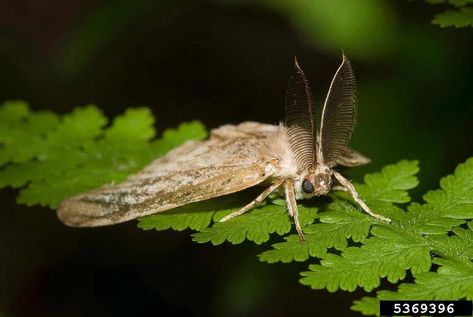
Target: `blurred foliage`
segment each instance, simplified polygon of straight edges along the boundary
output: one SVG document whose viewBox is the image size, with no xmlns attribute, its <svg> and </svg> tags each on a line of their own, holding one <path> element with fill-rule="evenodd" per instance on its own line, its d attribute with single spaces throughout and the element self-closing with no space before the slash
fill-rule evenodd
<svg viewBox="0 0 473 317">
<path fill-rule="evenodd" d="M 469 0 L 425 0 L 428 2 L 434 4 L 450 4 L 455 7 L 455 10 L 449 10 L 445 12 L 439 14 L 434 18 L 432 22 L 441 26 L 442 27 L 446 27 L 453 26 L 459 28 L 463 27 L 472 26 L 473 28 L 473 7 L 470 6 L 473 5 L 473 1 Z"/>
<path fill-rule="evenodd" d="M 451 26 L 460 27 L 473 26 L 473 8 L 469 7 L 470 8 L 461 8 L 456 11 L 447 11 L 444 13 L 439 14 L 434 18 L 433 23 L 438 24 L 443 27 Z"/>
<path fill-rule="evenodd" d="M 397 25 L 393 10 L 388 1 L 370 0 L 365 1 L 349 0 L 296 0 L 292 1 L 278 0 L 264 0 L 264 4 L 288 16 L 296 27 L 307 37 L 310 42 L 317 43 L 318 46 L 338 54 L 343 47 L 353 58 L 374 58 L 383 56 L 394 49 L 396 43 L 391 40 L 396 37 Z"/>
<path fill-rule="evenodd" d="M 189 1 L 182 0 L 164 1 L 143 0 L 138 3 L 132 3 L 126 0 L 118 0 L 114 1 L 101 1 L 95 8 L 90 15 L 87 16 L 74 31 L 75 34 L 61 44 L 61 55 L 58 59 L 58 66 L 61 73 L 71 76 L 76 76 L 84 71 L 98 54 L 116 41 L 126 33 L 140 24 L 140 21 L 153 18 L 160 14 L 160 10 L 167 11 L 177 7 L 181 8 L 189 4 Z"/>
</svg>

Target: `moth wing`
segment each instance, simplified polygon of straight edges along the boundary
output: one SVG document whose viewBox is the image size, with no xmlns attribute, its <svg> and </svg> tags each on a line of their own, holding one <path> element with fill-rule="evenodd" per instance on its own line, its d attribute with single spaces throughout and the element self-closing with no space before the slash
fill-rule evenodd
<svg viewBox="0 0 473 317">
<path fill-rule="evenodd" d="M 170 209 L 190 203 L 236 192 L 256 185 L 262 182 L 272 175 L 276 169 L 275 159 L 267 156 L 262 149 L 264 147 L 265 133 L 262 133 L 260 138 L 254 137 L 221 139 L 213 137 L 206 141 L 189 141 L 152 163 L 137 174 L 131 176 L 121 184 L 114 186 L 108 185 L 96 190 L 66 199 L 60 206 L 58 210 L 58 216 L 65 225 L 80 227 L 108 225 L 122 222 L 143 216 Z"/>
<path fill-rule="evenodd" d="M 337 159 L 336 164 L 329 165 L 330 167 L 334 167 L 336 165 L 340 165 L 348 167 L 363 165 L 370 163 L 371 161 L 369 158 L 354 150 L 348 147 L 344 147 L 340 152 L 340 156 Z"/>
<path fill-rule="evenodd" d="M 253 138 L 266 139 L 278 131 L 278 127 L 274 125 L 251 121 L 247 121 L 241 123 L 237 125 L 227 124 L 212 130 L 210 135 L 210 139 L 234 139 L 241 138 L 239 139 Z"/>
</svg>

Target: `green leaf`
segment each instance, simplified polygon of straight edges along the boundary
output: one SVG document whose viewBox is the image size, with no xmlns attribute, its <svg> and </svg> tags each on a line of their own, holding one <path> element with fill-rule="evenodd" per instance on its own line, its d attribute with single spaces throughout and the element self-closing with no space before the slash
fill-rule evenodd
<svg viewBox="0 0 473 317">
<path fill-rule="evenodd" d="M 192 121 L 190 122 L 185 122 L 180 124 L 177 129 L 169 129 L 165 130 L 163 134 L 161 139 L 156 140 L 152 146 L 153 152 L 157 153 L 160 155 L 162 155 L 181 144 L 188 140 L 199 140 L 207 138 L 207 132 L 204 126 L 201 122 L 197 121 Z"/>
<path fill-rule="evenodd" d="M 414 176 L 419 172 L 418 162 L 404 160 L 394 165 L 389 165 L 383 168 L 380 173 L 367 174 L 364 178 L 365 183 L 356 187 L 362 197 L 368 202 L 372 200 L 391 203 L 405 203 L 411 201 L 407 191 L 408 190 L 418 186 L 418 179 Z"/>
<path fill-rule="evenodd" d="M 473 159 L 469 159 L 465 163 L 458 166 L 454 174 L 443 178 L 440 182 L 441 189 L 428 192 L 423 197 L 427 204 L 411 204 L 405 220 L 411 229 L 416 231 L 420 234 L 438 234 L 445 233 L 453 227 L 464 223 L 465 219 L 469 219 L 473 218 Z"/>
<path fill-rule="evenodd" d="M 364 315 L 375 315 L 379 316 L 379 299 L 371 297 L 364 297 L 360 300 L 356 300 L 351 307 L 352 310 L 361 312 Z"/>
<path fill-rule="evenodd" d="M 380 172 L 366 175 L 363 184 L 355 184 L 357 190 L 373 211 L 391 218 L 392 223 L 382 223 L 363 212 L 347 193 L 331 193 L 331 203 L 316 201 L 318 208 L 310 207 L 307 201 L 299 204 L 300 219 L 306 239 L 302 242 L 296 233 L 284 201 L 276 192 L 263 205 L 224 223 L 217 222 L 222 217 L 239 209 L 256 197 L 255 188 L 140 218 L 138 226 L 145 230 L 197 230 L 192 239 L 198 243 L 210 242 L 215 245 L 226 241 L 235 244 L 248 240 L 258 244 L 269 241 L 271 234 L 286 236 L 260 255 L 260 260 L 271 263 L 313 260 L 307 271 L 302 272 L 301 283 L 316 289 L 324 288 L 332 292 L 339 290 L 353 291 L 359 287 L 367 291 L 377 288 L 384 277 L 389 283 L 398 283 L 410 273 L 414 278 L 414 283 L 401 283 L 396 291 L 377 290 L 376 297 L 365 297 L 355 303 L 351 308 L 364 314 L 378 314 L 379 299 L 448 299 L 473 298 L 473 201 L 473 158 L 458 166 L 453 174 L 441 179 L 439 188 L 423 195 L 424 203 L 411 203 L 404 212 L 402 205 L 410 201 L 408 190 L 419 184 L 415 175 L 419 170 L 417 161 L 404 161 L 384 167 Z M 189 139 L 201 139 L 207 136 L 205 128 L 197 121 L 182 124 L 176 129 L 165 130 L 160 139 L 155 138 L 154 119 L 149 109 L 143 108 L 131 109 L 108 125 L 108 119 L 93 105 L 75 109 L 72 113 L 61 116 L 48 112 L 32 112 L 26 103 L 16 101 L 0 105 L 0 185 L 20 188 L 18 201 L 29 205 L 36 204 L 55 206 L 65 197 L 109 183 L 118 182 L 140 169 L 149 162 Z"/>
<path fill-rule="evenodd" d="M 471 262 L 468 264 L 461 261 L 450 260 L 439 258 L 434 261 L 439 266 L 437 272 L 427 272 L 417 275 L 415 279 L 415 283 L 404 283 L 400 285 L 397 291 L 389 291 L 383 290 L 377 292 L 377 297 L 365 297 L 359 301 L 355 301 L 352 309 L 361 312 L 366 315 L 379 315 L 379 300 L 457 300 L 465 298 L 468 300 L 473 300 L 473 269 Z"/>
<path fill-rule="evenodd" d="M 473 298 L 473 234 L 471 221 L 467 223 L 467 228 L 458 226 L 464 224 L 466 219 L 471 219 L 473 210 L 473 158 L 469 158 L 465 163 L 458 165 L 453 175 L 446 176 L 440 182 L 440 189 L 431 191 L 424 195 L 425 204 L 411 204 L 405 218 L 390 226 L 376 226 L 371 232 L 375 237 L 363 241 L 363 243 L 372 239 L 380 238 L 386 241 L 397 242 L 393 248 L 399 248 L 400 244 L 399 237 L 411 240 L 411 259 L 417 262 L 417 268 L 411 265 L 415 279 L 415 283 L 404 283 L 400 285 L 397 291 L 378 291 L 376 298 L 364 298 L 354 304 L 353 309 L 372 315 L 379 314 L 379 311 L 374 309 L 376 304 L 379 300 L 408 299 L 424 300 Z M 426 251 L 436 256 L 430 261 L 438 266 L 437 271 L 425 270 L 428 263 L 427 257 L 422 260 L 418 259 L 419 255 Z M 402 262 L 404 258 L 399 258 L 396 262 Z"/>
<path fill-rule="evenodd" d="M 414 273 L 427 271 L 431 264 L 429 249 L 420 237 L 401 235 L 394 231 L 387 225 L 381 225 L 374 228 L 378 230 L 375 234 L 384 238 L 374 237 L 364 240 L 362 247 L 350 247 L 344 250 L 340 256 L 332 254 L 325 255 L 319 265 L 313 265 L 309 266 L 310 271 L 302 273 L 301 283 L 315 289 L 327 288 L 332 293 L 338 289 L 353 291 L 359 286 L 369 291 L 379 286 L 381 277 L 386 277 L 392 283 L 405 278 L 405 270 L 411 268 Z M 381 235 L 379 231 L 384 231 Z"/>
<path fill-rule="evenodd" d="M 206 131 L 202 124 L 196 121 L 182 124 L 177 128 L 164 131 L 162 139 L 152 140 L 155 136 L 154 119 L 149 109 L 145 108 L 130 109 L 123 115 L 116 118 L 110 127 L 104 128 L 109 120 L 93 105 L 75 109 L 72 113 L 60 117 L 48 112 L 30 112 L 28 106 L 23 102 L 8 102 L 0 107 L 0 166 L 5 165 L 0 171 L 0 187 L 22 187 L 17 201 L 29 205 L 38 204 L 55 208 L 65 198 L 100 186 L 105 183 L 118 182 L 124 179 L 130 174 L 136 172 L 149 162 L 188 139 L 201 139 L 206 137 Z"/>
<path fill-rule="evenodd" d="M 425 0 L 429 3 L 434 4 L 450 4 L 452 8 L 455 8 L 455 10 L 448 10 L 444 12 L 437 14 L 432 21 L 433 24 L 441 25 L 439 26 L 444 27 L 449 27 L 453 26 L 457 28 L 473 26 L 473 7 L 470 5 L 473 5 L 473 0 Z"/>
<path fill-rule="evenodd" d="M 455 6 L 459 7 L 464 6 L 469 4 L 473 4 L 473 0 L 426 0 L 428 3 L 435 4 L 449 3 Z"/>
<path fill-rule="evenodd" d="M 175 211 L 173 210 L 167 211 L 162 214 L 156 214 L 139 219 L 138 227 L 144 230 L 149 230 L 153 229 L 160 231 L 170 229 L 178 231 L 182 231 L 186 229 L 199 230 L 210 225 L 215 209 L 211 209 L 207 211 L 195 211 L 184 208 Z"/>
<path fill-rule="evenodd" d="M 435 263 L 442 263 L 443 259 L 454 259 L 459 263 L 468 263 L 468 266 L 455 266 L 463 268 L 470 266 L 473 255 L 473 236 L 470 230 L 455 227 L 472 217 L 473 205 L 473 159 L 469 159 L 465 163 L 458 166 L 454 174 L 441 179 L 441 189 L 429 192 L 424 197 L 426 204 L 412 204 L 407 214 L 401 214 L 390 224 L 376 224 L 370 231 L 371 237 L 361 240 L 361 246 L 350 247 L 343 249 L 340 255 L 329 253 L 315 255 L 322 259 L 319 264 L 309 265 L 310 271 L 302 273 L 301 283 L 316 289 L 325 288 L 332 292 L 339 289 L 352 291 L 361 286 L 368 292 L 380 285 L 380 279 L 386 277 L 389 282 L 394 283 L 405 278 L 406 270 L 410 270 L 419 282 L 409 287 L 412 293 L 419 293 L 423 287 L 427 287 L 428 283 L 423 281 L 428 278 L 439 285 L 436 296 L 444 297 L 448 294 L 440 288 L 441 283 L 434 280 L 438 275 L 431 275 L 431 251 L 441 257 L 435 259 Z M 417 183 L 410 175 L 418 170 L 415 165 L 409 166 L 408 162 L 401 162 L 397 165 L 384 168 L 380 174 L 367 175 L 365 179 L 367 184 L 358 187 L 365 197 L 370 197 L 372 204 L 374 198 L 386 204 L 390 201 L 397 202 L 405 202 L 405 196 L 401 189 L 412 187 Z M 448 230 L 452 230 L 456 234 L 449 237 Z M 425 289 L 426 294 L 432 295 L 432 290 Z M 393 188 L 401 190 L 398 194 Z M 469 283 L 463 288 L 468 289 Z"/>
<path fill-rule="evenodd" d="M 473 26 L 473 8 L 469 7 L 463 7 L 458 10 L 450 10 L 439 14 L 433 19 L 432 23 L 440 25 L 442 27 L 448 27 L 453 26 L 457 28 L 465 27 L 469 26 Z"/>
<path fill-rule="evenodd" d="M 260 244 L 269 240 L 269 234 L 274 233 L 281 235 L 288 233 L 293 225 L 285 207 L 278 205 L 271 204 L 258 208 L 256 208 L 242 215 L 229 220 L 225 222 L 217 222 L 211 227 L 202 229 L 193 235 L 193 240 L 199 243 L 211 242 L 214 246 L 227 241 L 233 244 L 237 244 L 242 243 L 245 239 Z M 313 208 L 309 208 L 299 205 L 299 215 L 301 226 L 304 226 L 313 222 L 317 211 Z M 215 214 L 214 219 L 217 221 L 236 209 L 234 210 L 223 210 Z"/>
<path fill-rule="evenodd" d="M 415 283 L 405 283 L 400 285 L 398 292 L 389 292 L 383 291 L 379 294 L 382 299 L 392 298 L 395 296 L 402 299 L 413 298 L 414 295 L 417 299 L 452 300 L 463 298 L 470 300 L 473 298 L 473 283 L 472 266 L 459 261 L 438 258 L 435 262 L 440 265 L 437 272 L 427 272 L 416 277 Z"/>
<path fill-rule="evenodd" d="M 25 119 L 29 114 L 30 110 L 28 104 L 23 101 L 18 100 L 14 101 L 8 101 L 4 102 L 0 109 L 0 117 L 1 127 L 9 126 L 13 126 L 18 123 Z"/>
<path fill-rule="evenodd" d="M 0 166 L 4 165 L 9 162 L 22 163 L 30 160 L 42 152 L 46 142 L 44 136 L 50 131 L 58 125 L 58 117 L 52 113 L 48 112 L 39 112 L 34 116 L 30 115 L 28 104 L 19 101 L 7 102 L 0 107 Z"/>
<path fill-rule="evenodd" d="M 352 206 L 343 202 L 336 202 L 328 205 L 328 211 L 321 213 L 318 217 L 322 223 L 313 224 L 304 227 L 305 241 L 301 241 L 297 235 L 291 235 L 284 238 L 286 241 L 272 245 L 273 249 L 266 251 L 259 255 L 261 261 L 270 263 L 279 262 L 287 263 L 293 261 L 304 261 L 311 257 L 323 257 L 329 248 L 333 247 L 338 250 L 342 250 L 346 248 L 348 244 L 348 239 L 358 242 L 367 237 L 372 224 L 377 223 L 373 218 L 368 217 Z"/>
<path fill-rule="evenodd" d="M 200 230 L 210 225 L 216 211 L 232 212 L 239 209 L 241 201 L 237 195 L 229 195 L 195 203 L 194 203 L 163 212 L 140 218 L 139 221 L 138 227 L 144 230 L 149 230 L 154 229 L 160 231 L 170 229 L 181 231 L 187 229 Z"/>
</svg>

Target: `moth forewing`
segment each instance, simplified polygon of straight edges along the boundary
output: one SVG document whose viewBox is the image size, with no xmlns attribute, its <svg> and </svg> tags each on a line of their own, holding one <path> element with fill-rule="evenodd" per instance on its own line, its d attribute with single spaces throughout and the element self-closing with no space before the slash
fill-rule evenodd
<svg viewBox="0 0 473 317">
<path fill-rule="evenodd" d="M 346 147 L 341 151 L 341 155 L 337 158 L 337 161 L 332 163 L 334 165 L 328 165 L 330 166 L 334 166 L 339 165 L 349 167 L 357 166 L 367 164 L 371 162 L 371 160 L 367 157 L 356 151 L 348 147 Z"/>
<path fill-rule="evenodd" d="M 277 126 L 255 123 L 244 123 L 238 126 L 230 125 L 217 129 L 217 133 L 208 140 L 203 142 L 192 141 L 185 144 L 152 163 L 137 174 L 131 176 L 124 182 L 115 186 L 105 186 L 100 189 L 66 199 L 59 207 L 58 215 L 62 222 L 70 226 L 97 226 L 114 224 L 181 206 L 190 203 L 204 200 L 240 191 L 259 184 L 269 178 L 277 169 L 277 159 L 267 154 L 266 143 L 278 130 Z"/>
</svg>

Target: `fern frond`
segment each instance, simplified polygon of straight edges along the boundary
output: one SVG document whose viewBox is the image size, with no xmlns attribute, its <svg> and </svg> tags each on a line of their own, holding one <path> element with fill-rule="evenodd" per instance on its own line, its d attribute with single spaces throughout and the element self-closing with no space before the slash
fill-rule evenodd
<svg viewBox="0 0 473 317">
<path fill-rule="evenodd" d="M 5 103 L 0 109 L 0 188 L 8 186 L 22 188 L 18 197 L 18 202 L 29 205 L 38 204 L 54 208 L 66 197 L 98 187 L 102 184 L 121 181 L 130 174 L 137 171 L 152 160 L 188 139 L 201 139 L 207 137 L 205 129 L 200 122 L 183 123 L 175 130 L 164 131 L 162 139 L 152 140 L 155 136 L 154 119 L 149 109 L 145 108 L 130 109 L 122 116 L 116 118 L 110 127 L 106 127 L 108 119 L 93 105 L 75 109 L 72 113 L 60 116 L 47 112 L 30 112 L 28 104 L 19 101 Z"/>
</svg>

